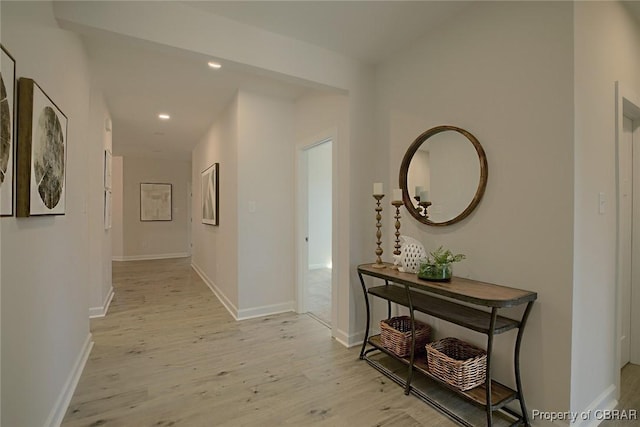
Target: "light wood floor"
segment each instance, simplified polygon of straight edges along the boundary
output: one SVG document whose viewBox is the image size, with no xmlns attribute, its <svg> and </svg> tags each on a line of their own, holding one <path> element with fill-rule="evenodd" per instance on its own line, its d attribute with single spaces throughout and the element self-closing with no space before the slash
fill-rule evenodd
<svg viewBox="0 0 640 427">
<path fill-rule="evenodd" d="M 92 320 L 91 326 L 95 345 L 83 373 L 62 425 L 66 427 L 83 426 L 308 426 L 453 426 L 453 422 L 412 396 L 404 396 L 401 388 L 358 359 L 358 348 L 348 349 L 331 339 L 327 327 L 305 315 L 287 314 L 239 322 L 235 322 L 206 286 L 190 268 L 188 259 L 113 263 L 115 296 L 106 318 Z"/>
<path fill-rule="evenodd" d="M 331 325 L 331 280 L 332 270 L 328 268 L 314 269 L 309 271 L 307 277 L 307 308 L 310 313 L 329 326 Z"/>
<path fill-rule="evenodd" d="M 635 420 L 610 420 L 604 421 L 599 425 L 602 427 L 623 427 L 640 426 L 640 365 L 627 364 L 621 371 L 621 394 L 618 406 L 615 408 L 621 410 L 636 410 L 639 418 Z"/>
<path fill-rule="evenodd" d="M 117 262 L 113 267 L 115 295 L 106 318 L 92 320 L 91 326 L 95 345 L 83 373 L 62 425 L 66 427 L 89 426 L 139 427 L 148 426 L 312 426 L 434 426 L 454 426 L 453 422 L 413 396 L 404 396 L 401 388 L 358 358 L 358 348 L 348 349 L 331 339 L 327 328 L 307 315 L 286 314 L 239 322 L 234 321 L 211 292 L 190 267 L 188 259 L 155 261 Z M 640 366 L 630 365 L 623 370 L 621 408 L 638 408 L 640 395 Z M 603 426 L 630 426 L 638 423 L 604 422 Z"/>
</svg>

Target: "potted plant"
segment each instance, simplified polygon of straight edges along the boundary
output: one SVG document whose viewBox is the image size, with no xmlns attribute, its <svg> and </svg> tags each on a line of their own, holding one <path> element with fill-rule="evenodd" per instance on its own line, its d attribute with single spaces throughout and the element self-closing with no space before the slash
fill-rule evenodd
<svg viewBox="0 0 640 427">
<path fill-rule="evenodd" d="M 444 249 L 441 245 L 439 248 L 429 254 L 431 255 L 421 262 L 418 273 L 418 277 L 421 279 L 433 281 L 450 281 L 452 274 L 452 262 L 459 262 L 467 257 L 463 254 L 454 254 L 448 249 Z"/>
</svg>

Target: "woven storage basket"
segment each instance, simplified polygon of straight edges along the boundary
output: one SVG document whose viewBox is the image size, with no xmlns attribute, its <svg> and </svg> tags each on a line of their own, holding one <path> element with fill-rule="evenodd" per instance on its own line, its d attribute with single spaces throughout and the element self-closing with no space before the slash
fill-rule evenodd
<svg viewBox="0 0 640 427">
<path fill-rule="evenodd" d="M 383 346 L 398 356 L 402 357 L 410 355 L 411 345 L 411 319 L 407 316 L 400 316 L 380 321 L 381 335 L 381 341 Z M 425 323 L 415 320 L 415 346 L 416 352 L 421 352 L 425 345 L 430 341 L 431 327 Z"/>
<path fill-rule="evenodd" d="M 485 351 L 453 337 L 448 337 L 426 345 L 428 366 L 428 370 L 436 377 L 458 389 L 464 391 L 471 389 L 485 382 L 486 376 L 486 362 L 487 356 Z"/>
</svg>

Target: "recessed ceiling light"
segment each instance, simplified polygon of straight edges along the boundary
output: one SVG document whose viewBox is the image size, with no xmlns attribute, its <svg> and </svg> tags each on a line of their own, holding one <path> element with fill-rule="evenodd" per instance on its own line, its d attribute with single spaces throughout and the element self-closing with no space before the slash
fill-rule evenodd
<svg viewBox="0 0 640 427">
<path fill-rule="evenodd" d="M 158 117 L 159 118 L 163 120 L 167 120 L 170 119 L 170 115 L 166 114 L 159 114 Z"/>
<path fill-rule="evenodd" d="M 219 69 L 223 66 L 221 64 L 213 61 L 209 61 L 208 64 L 209 67 L 215 69 Z"/>
</svg>

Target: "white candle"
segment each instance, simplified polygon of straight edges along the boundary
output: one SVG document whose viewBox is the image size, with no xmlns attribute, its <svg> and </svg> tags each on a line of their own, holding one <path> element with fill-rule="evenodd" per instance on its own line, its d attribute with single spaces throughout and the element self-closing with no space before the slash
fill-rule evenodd
<svg viewBox="0 0 640 427">
<path fill-rule="evenodd" d="M 373 195 L 382 195 L 384 194 L 383 187 L 383 183 L 374 183 L 373 186 Z"/>
<path fill-rule="evenodd" d="M 427 191 L 421 191 L 420 194 L 420 202 L 429 201 L 429 192 Z"/>
<path fill-rule="evenodd" d="M 400 189 L 393 189 L 393 201 L 401 201 L 402 199 L 402 190 Z"/>
<path fill-rule="evenodd" d="M 422 192 L 424 191 L 424 187 L 422 186 L 416 186 L 415 189 L 415 193 L 414 193 L 416 197 L 419 197 L 421 193 Z"/>
</svg>

